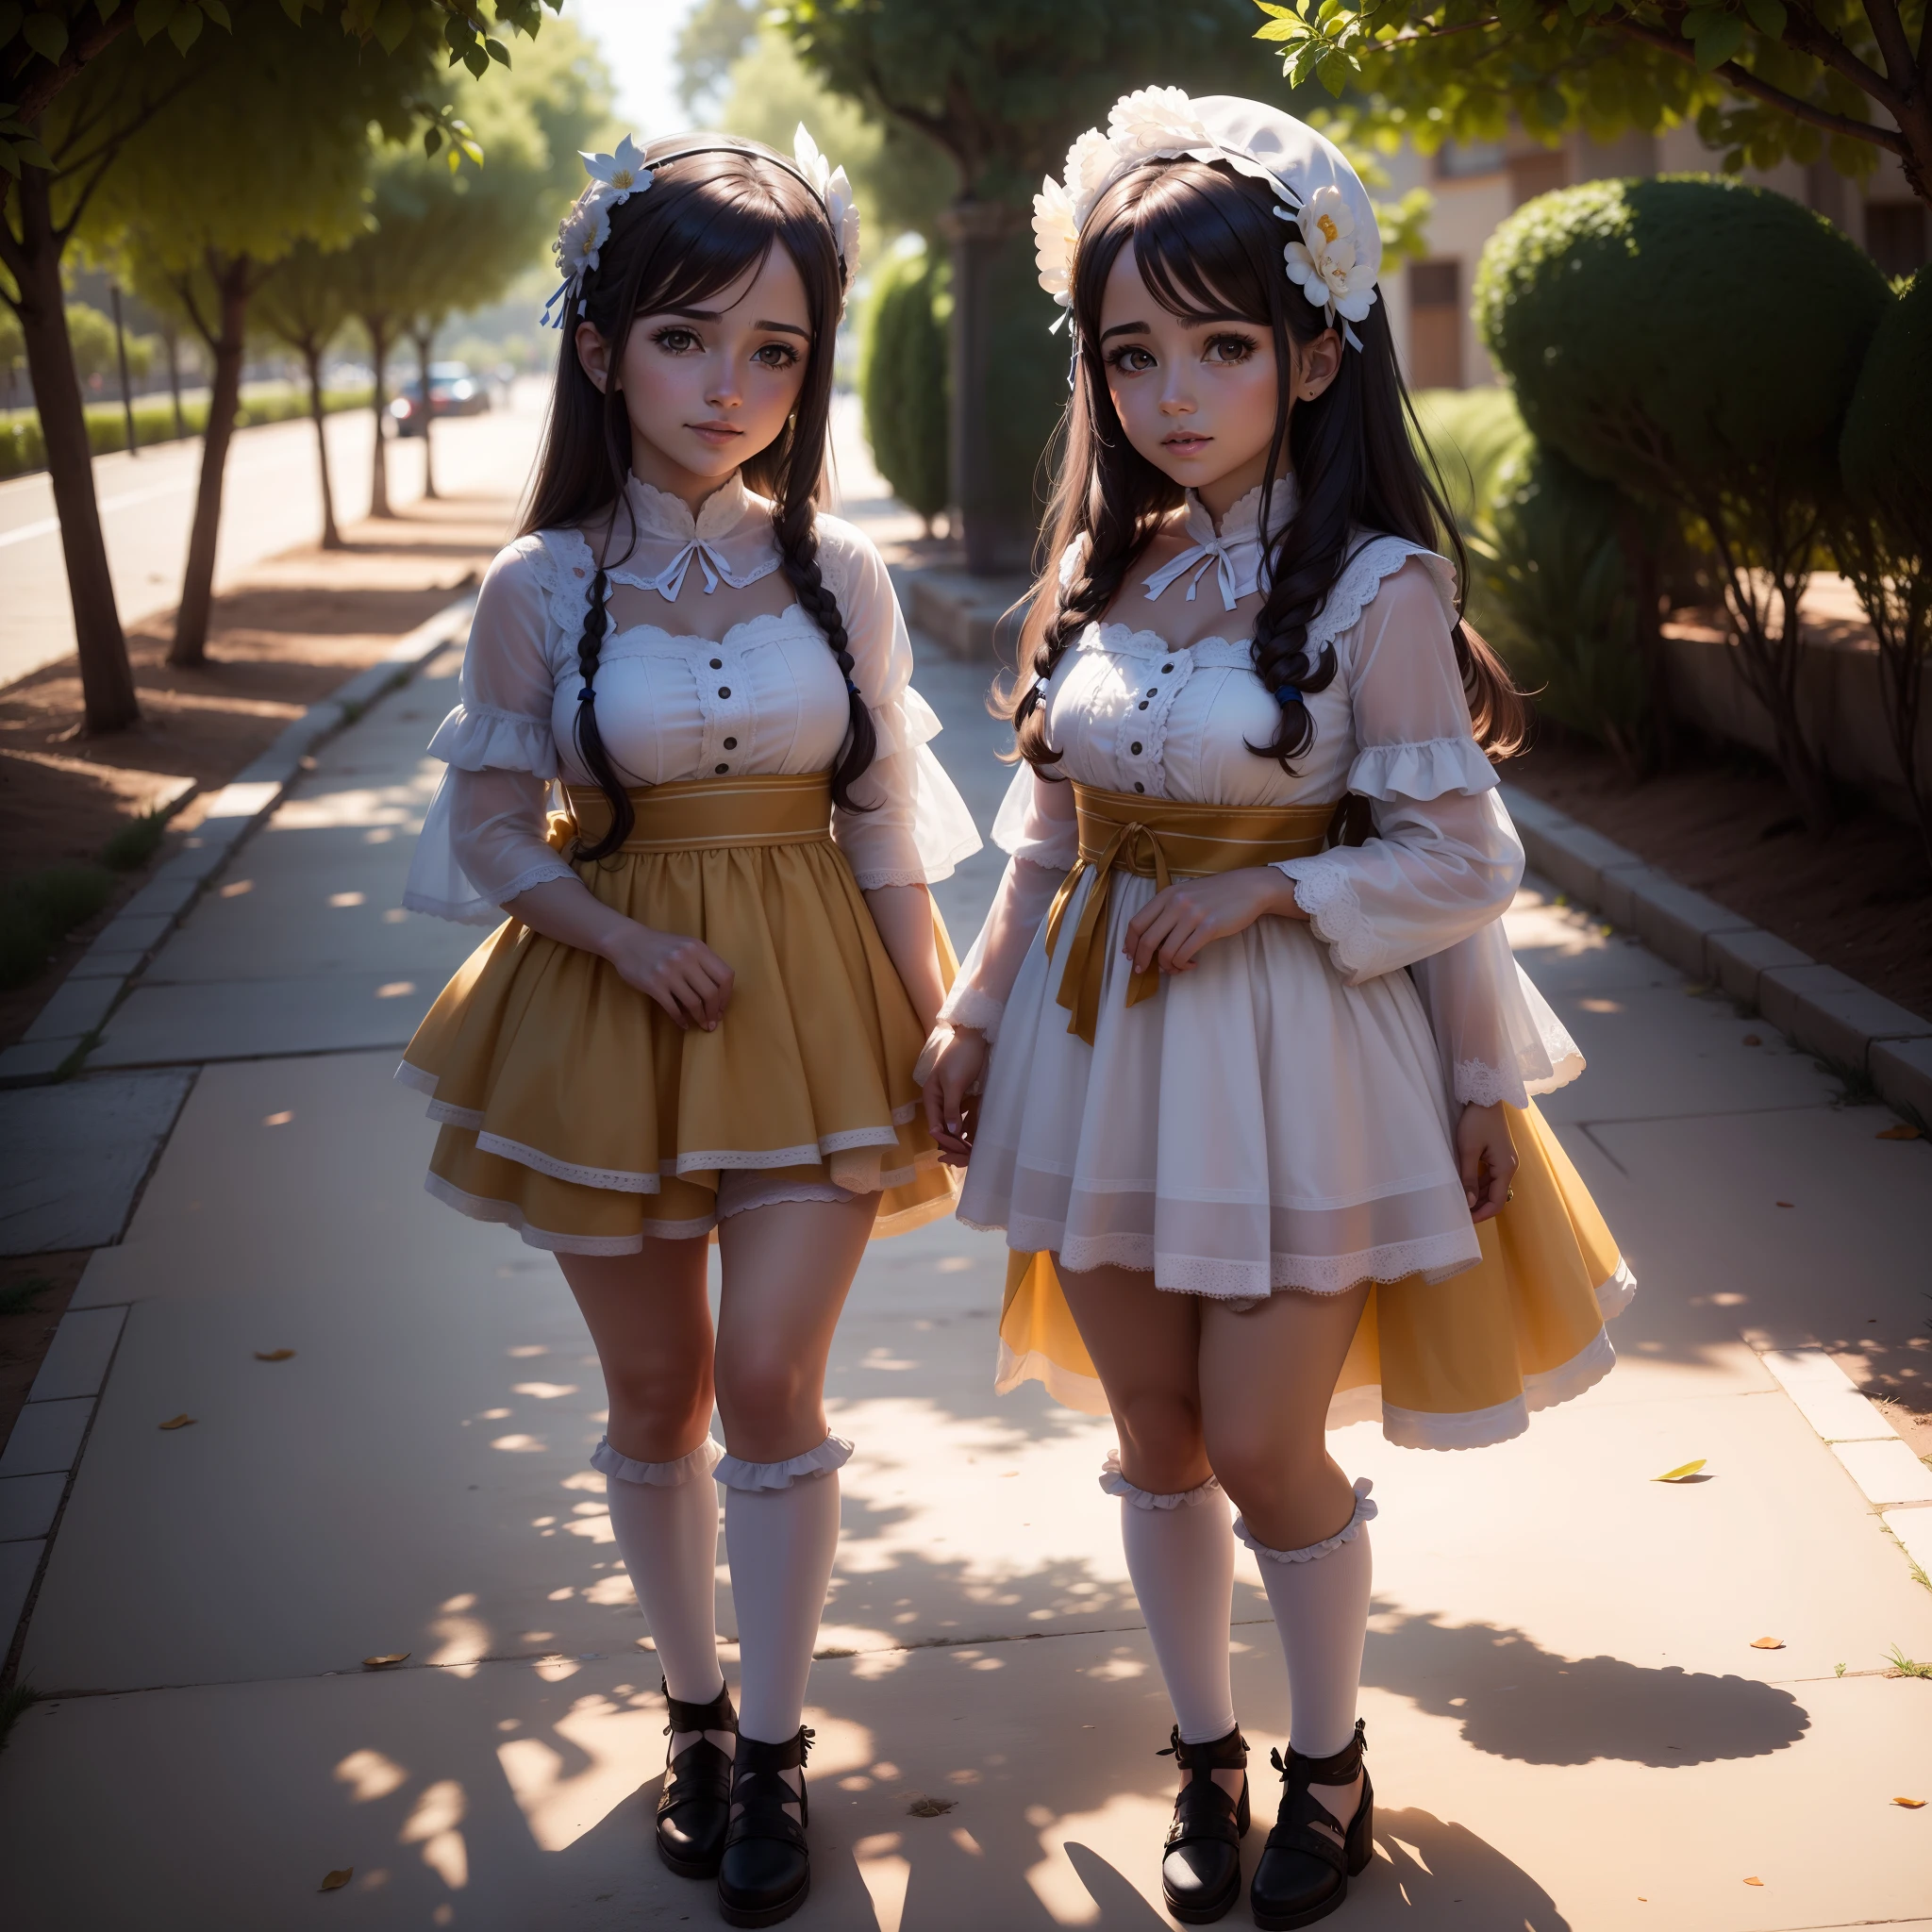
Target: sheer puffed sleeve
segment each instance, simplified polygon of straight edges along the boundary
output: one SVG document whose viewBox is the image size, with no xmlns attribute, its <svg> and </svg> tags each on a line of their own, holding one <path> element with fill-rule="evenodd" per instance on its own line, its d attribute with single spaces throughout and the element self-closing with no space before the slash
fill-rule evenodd
<svg viewBox="0 0 1932 1932">
<path fill-rule="evenodd" d="M 844 853 L 861 888 L 933 883 L 947 876 L 982 843 L 969 809 L 928 745 L 943 727 L 930 707 L 911 686 L 913 652 L 886 566 L 869 539 L 838 518 L 819 518 L 821 570 L 837 599 L 854 662 L 853 678 L 871 715 L 876 740 L 875 759 L 853 789 L 854 803 L 872 809 L 833 811 L 832 838 Z"/>
<path fill-rule="evenodd" d="M 1410 970 L 1438 1043 L 1447 1089 L 1457 1104 L 1525 1106 L 1528 1097 L 1562 1087 L 1584 1072 L 1584 1058 L 1564 1026 L 1515 959 L 1500 917 L 1448 949 L 1414 962 Z"/>
<path fill-rule="evenodd" d="M 1030 764 L 1020 764 L 994 823 L 993 841 L 1010 856 L 993 904 L 941 1009 L 941 1024 L 978 1029 L 996 1040 L 1000 1018 L 1022 964 L 1057 891 L 1078 857 L 1078 832 L 1071 783 L 1043 780 Z"/>
<path fill-rule="evenodd" d="M 551 721 L 554 685 L 546 647 L 555 585 L 541 538 L 522 539 L 494 558 L 479 593 L 461 675 L 460 700 L 440 725 L 427 749 L 447 765 L 412 858 L 403 901 L 408 908 L 464 923 L 494 925 L 505 902 L 547 879 L 576 876 L 545 838 L 547 790 L 558 768 Z"/>
<path fill-rule="evenodd" d="M 1389 548 L 1357 560 L 1391 570 L 1338 648 L 1350 695 L 1357 745 L 1346 786 L 1370 800 L 1375 835 L 1362 845 L 1280 862 L 1295 882 L 1296 898 L 1344 979 L 1355 985 L 1456 946 L 1496 920 L 1512 897 L 1523 871 L 1524 852 L 1497 795 L 1494 772 L 1474 740 L 1450 636 L 1453 615 L 1445 564 L 1391 539 L 1377 539 Z"/>
</svg>

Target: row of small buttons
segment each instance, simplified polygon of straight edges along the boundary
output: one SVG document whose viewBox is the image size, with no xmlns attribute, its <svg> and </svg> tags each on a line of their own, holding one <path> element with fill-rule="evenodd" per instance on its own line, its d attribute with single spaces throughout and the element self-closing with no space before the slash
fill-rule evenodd
<svg viewBox="0 0 1932 1932">
<path fill-rule="evenodd" d="M 1143 711 L 1148 709 L 1150 701 L 1160 695 L 1160 687 L 1149 687 L 1144 697 L 1138 703 L 1138 709 Z M 1131 742 L 1129 749 L 1131 755 L 1137 757 L 1143 754 L 1143 743 L 1138 740 Z M 1171 661 L 1161 666 L 1161 675 L 1165 676 L 1173 674 L 1176 666 Z M 1146 788 L 1143 781 L 1135 781 L 1133 789 L 1138 793 L 1144 794 Z"/>
</svg>

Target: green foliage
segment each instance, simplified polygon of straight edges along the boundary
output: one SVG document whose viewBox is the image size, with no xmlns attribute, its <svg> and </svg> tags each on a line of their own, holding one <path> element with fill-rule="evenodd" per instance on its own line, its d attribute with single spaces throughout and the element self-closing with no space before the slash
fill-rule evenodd
<svg viewBox="0 0 1932 1932">
<path fill-rule="evenodd" d="M 758 140 L 789 156 L 796 126 L 803 121 L 827 158 L 845 168 L 858 200 L 862 221 L 862 255 L 874 255 L 885 239 L 909 229 L 935 236 L 938 213 L 956 191 L 956 174 L 946 156 L 922 136 L 872 116 L 852 99 L 835 93 L 803 64 L 791 40 L 768 25 L 726 70 L 716 123 L 725 130 Z"/>
<path fill-rule="evenodd" d="M 1645 765 L 1650 733 L 1646 670 L 1639 648 L 1637 603 L 1631 593 L 1619 521 L 1635 509 L 1612 486 L 1587 475 L 1553 450 L 1526 441 L 1504 459 L 1493 478 L 1491 506 L 1484 528 L 1471 538 L 1488 637 L 1544 715 L 1607 746 L 1633 774 Z"/>
<path fill-rule="evenodd" d="M 77 375 L 84 385 L 96 376 L 118 376 L 118 358 L 112 319 L 88 305 L 76 302 L 67 305 L 68 330 Z M 152 365 L 158 347 L 157 338 L 128 333 L 125 338 L 129 372 L 132 376 L 145 376 Z"/>
<path fill-rule="evenodd" d="M 67 933 L 99 912 L 115 891 L 113 874 L 97 866 L 65 865 L 35 872 L 0 884 L 0 989 L 26 984 L 42 971 L 53 949 Z"/>
<path fill-rule="evenodd" d="M 1457 391 L 1440 390 L 1419 391 L 1413 398 L 1422 429 L 1446 491 L 1450 507 L 1465 535 L 1479 528 L 1489 518 L 1494 499 L 1496 478 L 1503 466 L 1531 441 L 1510 391 L 1497 386 Z"/>
<path fill-rule="evenodd" d="M 1886 284 L 1868 256 L 1831 224 L 1781 194 L 1706 177 L 1593 182 L 1531 201 L 1493 234 L 1478 267 L 1474 299 L 1481 340 L 1510 378 L 1529 429 L 1586 470 L 1641 494 L 1687 504 L 1755 549 L 1778 548 L 1790 524 L 1836 485 L 1838 434 L 1867 344 L 1886 303 Z"/>
<path fill-rule="evenodd" d="M 1844 423 L 1839 452 L 1846 485 L 1855 501 L 1885 525 L 1893 547 L 1902 554 L 1916 555 L 1921 571 L 1932 571 L 1932 268 L 1922 269 L 1889 306 L 1872 339 Z"/>
<path fill-rule="evenodd" d="M 924 518 L 927 527 L 948 500 L 950 390 L 947 336 L 950 309 L 948 265 L 934 252 L 923 250 L 897 252 L 875 271 L 865 314 L 858 379 L 866 430 L 876 465 L 900 499 Z"/>
<path fill-rule="evenodd" d="M 701 105 L 722 98 L 727 91 L 731 70 L 747 52 L 758 31 L 762 9 L 758 0 L 697 0 L 680 27 L 675 51 L 678 96 L 688 111 L 696 112 Z"/>
<path fill-rule="evenodd" d="M 1554 8 L 1527 0 L 1255 0 L 1267 18 L 1257 37 L 1279 48 L 1285 77 L 1346 98 L 1336 115 L 1341 129 L 1364 137 L 1410 138 L 1426 153 L 1446 141 L 1495 141 L 1515 127 L 1551 142 L 1574 127 L 1605 142 L 1630 128 L 1650 133 L 1688 121 L 1724 158 L 1726 173 L 1824 158 L 1844 175 L 1867 175 L 1885 148 L 1904 154 L 1907 104 L 1924 89 L 1907 52 L 1924 32 L 1924 0 L 1816 0 L 1799 9 L 1777 0 L 1698 0 L 1688 8 L 1655 0 L 1576 0 Z M 1903 30 L 1884 46 L 1872 23 L 1881 9 Z"/>
<path fill-rule="evenodd" d="M 100 862 L 114 872 L 131 872 L 142 866 L 159 846 L 172 815 L 168 808 L 162 808 L 139 814 L 119 827 L 105 843 L 100 854 Z"/>
<path fill-rule="evenodd" d="M 0 480 L 45 468 L 45 450 L 38 418 L 31 410 L 0 416 Z M 276 388 L 243 398 L 237 418 L 238 428 L 291 420 L 308 413 L 302 392 Z M 125 415 L 120 404 L 92 406 L 85 413 L 92 454 L 107 454 L 125 448 Z M 169 399 L 149 397 L 135 402 L 136 437 L 141 447 L 175 440 L 175 413 Z M 325 391 L 325 410 L 330 413 L 370 406 L 369 391 Z M 206 400 L 184 403 L 182 413 L 190 436 L 201 435 L 207 418 Z"/>
</svg>

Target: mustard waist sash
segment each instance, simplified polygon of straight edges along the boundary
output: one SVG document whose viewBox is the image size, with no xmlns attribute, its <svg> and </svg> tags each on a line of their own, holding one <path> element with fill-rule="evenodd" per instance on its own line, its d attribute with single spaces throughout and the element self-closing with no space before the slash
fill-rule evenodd
<svg viewBox="0 0 1932 1932">
<path fill-rule="evenodd" d="M 625 853 L 660 854 L 719 848 L 809 843 L 828 840 L 831 806 L 829 772 L 678 781 L 626 791 L 637 817 L 633 829 L 619 850 Z M 593 847 L 608 831 L 613 814 L 602 791 L 594 787 L 566 786 L 567 813 L 553 820 L 551 841 L 565 850 L 573 841 Z"/>
<path fill-rule="evenodd" d="M 1154 877 L 1162 891 L 1176 877 L 1204 876 L 1311 855 L 1324 849 L 1339 806 L 1333 801 L 1305 806 L 1247 808 L 1185 803 L 1102 790 L 1073 781 L 1079 834 L 1079 858 L 1056 895 L 1046 922 L 1046 952 L 1054 958 L 1067 908 L 1083 876 L 1091 869 L 1096 875 L 1071 940 L 1057 1003 L 1073 1013 L 1068 1028 L 1091 1044 L 1094 1041 L 1105 966 L 1105 941 L 1114 871 Z M 1158 988 L 1158 970 L 1132 974 L 1125 1002 L 1130 1007 L 1153 996 Z"/>
</svg>

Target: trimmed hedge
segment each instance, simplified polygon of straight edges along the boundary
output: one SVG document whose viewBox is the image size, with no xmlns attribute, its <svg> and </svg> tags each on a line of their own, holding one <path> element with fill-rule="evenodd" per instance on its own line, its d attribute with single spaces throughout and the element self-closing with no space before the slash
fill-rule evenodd
<svg viewBox="0 0 1932 1932">
<path fill-rule="evenodd" d="M 1895 548 L 1932 561 L 1932 267 L 1922 268 L 1891 302 L 1874 335 L 1848 410 L 1839 448 L 1841 471 L 1852 500 L 1885 525 Z"/>
<path fill-rule="evenodd" d="M 933 251 L 890 258 L 877 272 L 866 314 L 860 358 L 859 387 L 866 431 L 877 467 L 899 498 L 930 524 L 946 505 L 950 483 L 950 383 L 948 332 L 951 307 L 949 265 Z"/>
<path fill-rule="evenodd" d="M 45 452 L 38 415 L 30 410 L 0 419 L 0 480 L 45 469 Z M 308 398 L 300 390 L 244 396 L 238 412 L 237 428 L 308 417 Z M 120 451 L 126 446 L 125 411 L 120 404 L 93 404 L 85 409 L 91 451 L 95 456 Z M 174 410 L 170 399 L 144 397 L 134 405 L 137 440 L 142 448 L 176 440 Z M 371 406 L 371 391 L 325 391 L 324 407 L 329 414 Z M 200 436 L 205 426 L 208 405 L 202 401 L 184 404 L 182 412 L 191 436 Z"/>
</svg>

